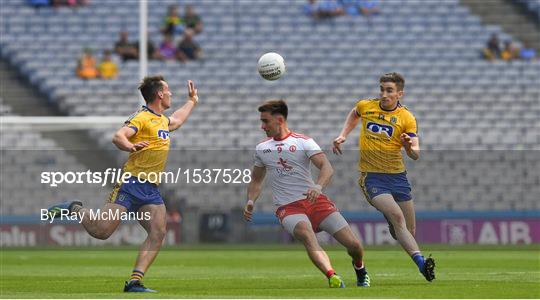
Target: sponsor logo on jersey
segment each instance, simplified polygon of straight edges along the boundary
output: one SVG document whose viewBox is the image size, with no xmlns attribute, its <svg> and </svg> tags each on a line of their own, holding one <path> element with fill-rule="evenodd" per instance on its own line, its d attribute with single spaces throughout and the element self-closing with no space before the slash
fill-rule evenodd
<svg viewBox="0 0 540 300">
<path fill-rule="evenodd" d="M 279 158 L 278 164 L 282 166 L 282 168 L 286 171 L 290 171 L 294 168 L 288 164 L 286 159 L 285 161 L 283 158 Z"/>
<path fill-rule="evenodd" d="M 169 138 L 169 131 L 167 130 L 159 130 L 157 133 L 158 137 L 164 140 L 170 139 Z"/>
<path fill-rule="evenodd" d="M 271 153 L 272 152 L 271 149 L 265 149 L 264 148 L 263 153 Z"/>
<path fill-rule="evenodd" d="M 381 135 L 381 134 L 385 134 L 389 137 L 391 137 L 393 133 L 393 127 L 389 125 L 377 124 L 379 123 L 372 122 L 368 122 L 366 125 L 366 129 L 373 133 Z"/>
</svg>

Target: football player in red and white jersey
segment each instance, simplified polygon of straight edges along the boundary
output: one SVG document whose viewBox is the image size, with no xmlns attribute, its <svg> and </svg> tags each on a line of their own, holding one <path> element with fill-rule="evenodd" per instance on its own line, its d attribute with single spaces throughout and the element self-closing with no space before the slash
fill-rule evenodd
<svg viewBox="0 0 540 300">
<path fill-rule="evenodd" d="M 252 179 L 248 187 L 248 200 L 244 209 L 244 217 L 247 221 L 251 221 L 255 202 L 260 194 L 265 176 L 268 175 L 276 208 L 276 215 L 284 229 L 305 245 L 310 260 L 328 277 L 330 287 L 344 287 L 344 281 L 335 273 L 328 256 L 318 243 L 315 232 L 324 231 L 330 234 L 347 249 L 348 254 L 352 257 L 352 261 L 357 277 L 357 286 L 370 286 L 370 280 L 363 263 L 363 249 L 359 240 L 353 233 L 347 222 L 339 212 L 335 205 L 322 191 L 329 183 L 333 173 L 332 167 L 325 154 L 313 139 L 290 130 L 287 125 L 288 108 L 284 100 L 270 100 L 258 107 L 262 124 L 261 128 L 266 132 L 268 139 L 260 143 L 256 147 Z M 317 182 L 313 181 L 310 170 L 311 162 L 320 170 Z"/>
</svg>

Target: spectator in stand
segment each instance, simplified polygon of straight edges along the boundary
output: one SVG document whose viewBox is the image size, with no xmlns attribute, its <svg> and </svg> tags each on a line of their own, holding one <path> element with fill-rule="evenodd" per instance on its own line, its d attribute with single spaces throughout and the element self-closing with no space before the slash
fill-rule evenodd
<svg viewBox="0 0 540 300">
<path fill-rule="evenodd" d="M 37 8 L 37 7 L 50 6 L 51 4 L 50 0 L 27 0 L 27 2 L 28 4 Z"/>
<path fill-rule="evenodd" d="M 493 60 L 497 59 L 501 57 L 500 43 L 497 34 L 494 33 L 489 40 L 485 49 L 483 50 L 484 56 L 487 60 Z"/>
<path fill-rule="evenodd" d="M 121 31 L 119 36 L 119 40 L 115 43 L 114 52 L 121 57 L 123 61 L 132 60 L 138 59 L 138 50 L 137 46 L 134 46 L 134 44 L 130 43 L 128 39 L 128 32 L 126 31 Z"/>
<path fill-rule="evenodd" d="M 314 18 L 317 19 L 319 18 L 319 7 L 315 0 L 308 0 L 308 4 L 307 2 L 303 7 L 303 13 L 306 15 Z"/>
<path fill-rule="evenodd" d="M 111 58 L 111 54 L 112 54 L 111 50 L 105 50 L 103 56 L 102 60 L 98 67 L 98 68 L 101 78 L 106 80 L 111 79 L 116 79 L 116 78 L 118 74 L 118 69 L 116 64 Z"/>
<path fill-rule="evenodd" d="M 202 20 L 200 16 L 194 12 L 193 7 L 190 5 L 186 5 L 185 9 L 184 22 L 186 26 L 186 28 L 189 28 L 193 30 L 195 34 L 197 34 L 201 33 L 203 29 L 203 25 Z"/>
<path fill-rule="evenodd" d="M 536 50 L 533 48 L 527 48 L 523 47 L 525 48 L 521 48 L 520 53 L 520 58 L 524 60 L 529 60 L 527 61 L 533 60 L 536 56 Z"/>
<path fill-rule="evenodd" d="M 342 7 L 346 15 L 357 16 L 360 14 L 359 5 L 359 0 L 340 0 L 340 4 Z"/>
<path fill-rule="evenodd" d="M 324 0 L 319 3 L 315 0 L 308 0 L 308 2 L 304 5 L 303 9 L 303 13 L 316 19 L 326 19 L 336 17 L 344 14 L 343 8 L 334 0 Z"/>
<path fill-rule="evenodd" d="M 509 41 L 505 41 L 504 45 L 505 45 L 504 49 L 501 53 L 501 58 L 506 61 L 514 60 L 520 58 L 520 49 L 513 42 Z"/>
<path fill-rule="evenodd" d="M 358 8 L 361 14 L 367 17 L 372 17 L 370 16 L 376 15 L 380 13 L 380 1 L 378 0 L 358 0 Z"/>
<path fill-rule="evenodd" d="M 176 35 L 177 34 L 179 35 L 183 33 L 184 29 L 184 23 L 182 19 L 180 17 L 178 12 L 178 8 L 176 5 L 173 5 L 169 6 L 167 15 L 164 17 L 162 26 L 161 31 L 164 34 Z"/>
<path fill-rule="evenodd" d="M 97 70 L 96 62 L 92 54 L 92 49 L 87 48 L 83 50 L 83 53 L 78 61 L 77 68 L 77 76 L 83 79 L 92 79 L 98 77 L 99 73 L 98 68 Z"/>
<path fill-rule="evenodd" d="M 88 5 L 89 0 L 52 0 L 52 3 L 54 7 L 65 6 L 75 7 L 76 6 L 84 6 Z"/>
<path fill-rule="evenodd" d="M 342 15 L 344 15 L 344 11 L 342 7 L 334 0 L 322 0 L 319 6 L 319 17 L 322 18 L 331 18 L 336 17 Z"/>
<path fill-rule="evenodd" d="M 202 58 L 202 50 L 197 42 L 193 41 L 193 30 L 189 29 L 184 31 L 184 36 L 178 45 L 177 50 L 177 57 L 180 61 L 185 62 L 189 60 L 197 60 Z"/>
<path fill-rule="evenodd" d="M 177 58 L 176 53 L 176 49 L 172 35 L 168 34 L 164 36 L 164 39 L 160 46 L 158 50 L 159 52 L 159 59 L 166 60 L 174 60 Z"/>
<path fill-rule="evenodd" d="M 147 56 L 149 60 L 155 59 L 159 59 L 160 58 L 159 53 L 159 49 L 156 49 L 155 45 L 154 44 L 149 37 L 149 36 L 148 32 L 146 37 L 147 41 Z M 135 47 L 137 51 L 137 59 L 139 55 L 139 41 L 137 40 L 133 45 L 133 47 Z"/>
</svg>

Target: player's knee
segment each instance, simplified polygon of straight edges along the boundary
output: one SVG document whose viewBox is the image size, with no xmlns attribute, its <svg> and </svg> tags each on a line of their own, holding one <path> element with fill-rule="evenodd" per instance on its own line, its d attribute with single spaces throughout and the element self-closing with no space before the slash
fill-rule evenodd
<svg viewBox="0 0 540 300">
<path fill-rule="evenodd" d="M 94 233 L 93 232 L 92 236 L 97 239 L 103 240 L 107 240 L 112 234 L 112 231 L 102 231 Z"/>
<path fill-rule="evenodd" d="M 301 241 L 305 241 L 309 239 L 309 232 L 307 230 L 303 229 L 297 229 L 299 230 L 295 230 L 295 234 L 294 234 L 297 239 Z"/>
<path fill-rule="evenodd" d="M 154 227 L 156 228 L 152 228 L 149 234 L 150 237 L 154 240 L 160 242 L 165 238 L 166 232 L 166 228 L 160 227 Z"/>
<path fill-rule="evenodd" d="M 294 231 L 294 236 L 299 240 L 303 242 L 308 241 L 309 241 L 313 234 L 312 233 L 311 229 L 306 226 L 306 225 L 302 223 L 298 223 L 295 228 Z"/>
<path fill-rule="evenodd" d="M 391 220 L 392 224 L 395 228 L 398 228 L 405 227 L 405 220 L 403 214 L 402 214 L 398 212 L 394 213 L 390 213 L 389 216 Z"/>
</svg>

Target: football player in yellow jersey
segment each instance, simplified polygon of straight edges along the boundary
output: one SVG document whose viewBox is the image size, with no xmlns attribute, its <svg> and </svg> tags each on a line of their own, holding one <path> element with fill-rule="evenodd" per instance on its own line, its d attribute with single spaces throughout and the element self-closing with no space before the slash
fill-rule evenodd
<svg viewBox="0 0 540 300">
<path fill-rule="evenodd" d="M 168 117 L 162 113 L 170 107 L 172 94 L 167 83 L 162 76 L 145 77 L 139 87 L 146 104 L 126 121 L 123 127 L 116 132 L 112 141 L 119 149 L 130 153 L 127 161 L 124 166 L 124 173 L 129 172 L 132 176 L 114 187 L 108 202 L 102 207 L 101 212 L 109 212 L 109 216 L 116 216 L 128 212 L 134 212 L 143 216 L 137 220 L 147 232 L 148 236 L 141 246 L 130 280 L 125 283 L 124 292 L 156 292 L 142 285 L 142 278 L 158 253 L 166 233 L 166 209 L 158 188 L 159 182 L 151 182 L 152 178 L 145 176 L 151 173 L 158 174 L 164 170 L 170 143 L 169 132 L 176 130 L 185 122 L 198 102 L 198 93 L 193 82 L 188 80 L 188 100 L 184 105 Z M 83 208 L 81 202 L 76 201 L 68 204 L 62 204 L 51 207 L 49 211 L 54 217 L 56 210 L 65 209 L 80 214 L 82 224 L 89 234 L 98 239 L 106 239 L 116 230 L 122 218 L 94 219 L 88 217 L 90 213 L 88 208 Z"/>
<path fill-rule="evenodd" d="M 355 107 L 349 112 L 344 125 L 339 135 L 333 142 L 333 150 L 335 154 L 342 154 L 341 146 L 346 140 L 351 131 L 362 121 L 359 145 L 360 149 L 360 156 L 359 167 L 360 175 L 359 184 L 369 203 L 382 213 L 388 221 L 391 234 L 401 245 L 417 265 L 420 271 L 429 282 L 435 278 L 435 261 L 430 257 L 426 259 L 422 254 L 414 237 L 415 233 L 415 214 L 410 185 L 407 179 L 401 151 L 402 146 L 407 155 L 414 160 L 419 159 L 420 149 L 416 121 L 412 113 L 405 107 L 400 104 L 399 100 L 404 94 L 404 77 L 397 73 L 387 73 L 380 78 L 380 98 L 358 101 Z"/>
</svg>

